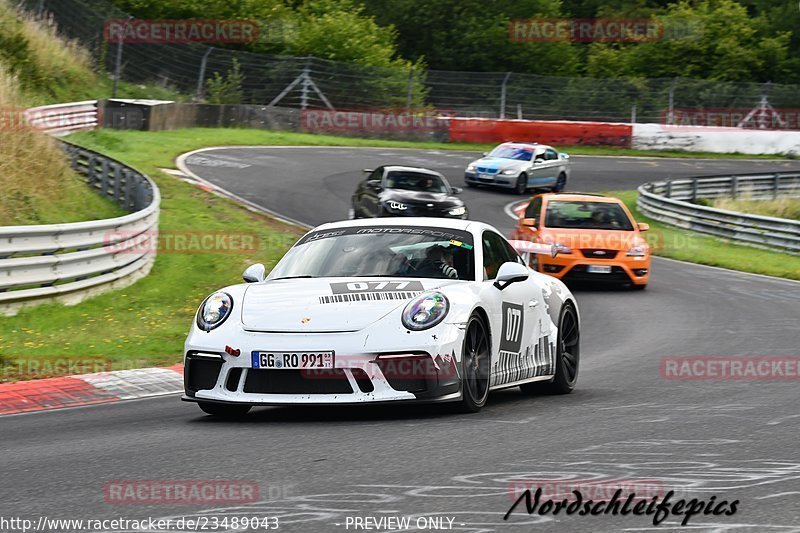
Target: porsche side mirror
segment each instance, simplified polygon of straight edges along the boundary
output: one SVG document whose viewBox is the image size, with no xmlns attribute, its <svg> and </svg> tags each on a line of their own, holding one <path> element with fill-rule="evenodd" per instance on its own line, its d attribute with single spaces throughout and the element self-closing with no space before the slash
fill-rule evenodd
<svg viewBox="0 0 800 533">
<path fill-rule="evenodd" d="M 537 219 L 535 218 L 523 218 L 521 222 L 523 226 L 530 227 L 536 227 L 537 225 Z"/>
<path fill-rule="evenodd" d="M 525 281 L 530 275 L 529 269 L 523 264 L 515 262 L 506 262 L 501 265 L 498 271 L 494 285 L 497 289 L 502 290 L 504 289 L 509 285 L 516 282 Z"/>
<path fill-rule="evenodd" d="M 640 232 L 644 232 L 649 230 L 650 228 L 649 224 L 645 223 L 638 223 L 637 225 Z"/>
<path fill-rule="evenodd" d="M 542 159 L 535 159 L 534 162 L 535 165 L 544 163 L 544 160 Z"/>
<path fill-rule="evenodd" d="M 382 180 L 368 180 L 366 183 L 367 186 L 373 189 L 378 191 L 382 190 L 381 181 Z"/>
<path fill-rule="evenodd" d="M 365 173 L 370 173 L 374 171 L 374 169 L 363 169 L 362 172 Z"/>
<path fill-rule="evenodd" d="M 460 187 L 452 187 L 452 194 L 455 195 L 460 195 L 463 191 L 464 190 Z"/>
<path fill-rule="evenodd" d="M 255 264 L 251 265 L 244 271 L 243 276 L 243 280 L 247 283 L 262 282 L 265 278 L 265 266 L 259 262 Z"/>
<path fill-rule="evenodd" d="M 488 152 L 483 152 L 482 155 L 484 157 L 488 156 L 489 155 Z"/>
</svg>

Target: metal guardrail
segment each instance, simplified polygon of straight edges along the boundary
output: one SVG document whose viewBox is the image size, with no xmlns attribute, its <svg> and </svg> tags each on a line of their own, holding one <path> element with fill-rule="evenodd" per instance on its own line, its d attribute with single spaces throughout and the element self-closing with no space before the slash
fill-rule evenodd
<svg viewBox="0 0 800 533">
<path fill-rule="evenodd" d="M 800 198 L 800 172 L 779 172 L 767 174 L 755 174 L 683 178 L 646 183 L 638 188 L 637 208 L 648 217 L 670 225 L 731 240 L 737 243 L 793 254 L 800 254 L 800 221 L 736 212 L 699 205 L 692 203 L 701 198 L 719 198 L 723 197 L 762 200 L 785 197 Z"/>
<path fill-rule="evenodd" d="M 32 128 L 54 135 L 62 135 L 78 131 L 93 129 L 98 126 L 99 118 L 97 100 L 86 101 L 45 106 L 26 109 L 23 115 Z"/>
<path fill-rule="evenodd" d="M 120 217 L 75 223 L 0 227 L 0 314 L 13 315 L 23 306 L 56 298 L 67 303 L 77 303 L 88 295 L 128 285 L 148 273 L 156 256 L 160 194 L 156 185 L 145 175 L 119 162 L 95 152 L 64 142 L 73 170 L 84 176 L 89 186 L 116 202 L 131 213 Z M 60 107 L 71 112 L 79 106 L 68 104 Z"/>
</svg>

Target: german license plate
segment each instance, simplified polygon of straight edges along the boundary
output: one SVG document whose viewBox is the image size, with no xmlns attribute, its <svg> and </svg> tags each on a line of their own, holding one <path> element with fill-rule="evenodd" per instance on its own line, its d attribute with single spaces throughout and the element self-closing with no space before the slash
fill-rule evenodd
<svg viewBox="0 0 800 533">
<path fill-rule="evenodd" d="M 279 352 L 253 351 L 251 355 L 252 368 L 257 369 L 334 369 L 334 351 L 302 352 Z"/>
<path fill-rule="evenodd" d="M 492 176 L 488 174 L 480 174 L 480 179 L 492 179 Z"/>
<path fill-rule="evenodd" d="M 590 265 L 586 268 L 588 273 L 601 274 L 608 274 L 612 272 L 612 267 L 607 265 Z"/>
</svg>

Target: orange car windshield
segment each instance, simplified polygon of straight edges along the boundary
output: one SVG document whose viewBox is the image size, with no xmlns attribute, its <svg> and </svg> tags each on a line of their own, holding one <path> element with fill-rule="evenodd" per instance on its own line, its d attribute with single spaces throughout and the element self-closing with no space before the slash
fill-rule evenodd
<svg viewBox="0 0 800 533">
<path fill-rule="evenodd" d="M 544 225 L 549 228 L 610 230 L 633 231 L 633 224 L 620 205 L 606 202 L 562 201 L 548 201 Z"/>
</svg>

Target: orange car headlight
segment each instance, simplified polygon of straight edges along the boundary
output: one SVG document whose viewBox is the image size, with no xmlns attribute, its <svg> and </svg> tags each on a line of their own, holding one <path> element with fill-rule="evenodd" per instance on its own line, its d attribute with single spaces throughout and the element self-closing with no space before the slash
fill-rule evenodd
<svg viewBox="0 0 800 533">
<path fill-rule="evenodd" d="M 648 250 L 647 246 L 643 244 L 639 244 L 629 249 L 626 255 L 632 257 L 642 257 L 646 256 Z"/>
</svg>

